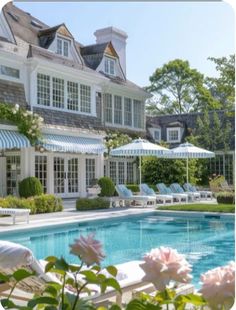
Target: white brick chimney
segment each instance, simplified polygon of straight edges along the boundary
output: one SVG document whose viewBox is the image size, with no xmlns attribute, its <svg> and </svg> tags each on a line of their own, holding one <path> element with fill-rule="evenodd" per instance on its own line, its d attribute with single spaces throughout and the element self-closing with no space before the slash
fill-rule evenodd
<svg viewBox="0 0 236 310">
<path fill-rule="evenodd" d="M 119 29 L 112 27 L 108 27 L 102 29 L 96 30 L 94 34 L 96 38 L 96 43 L 103 43 L 111 41 L 119 57 L 120 63 L 123 71 L 126 77 L 126 39 L 128 38 L 127 34 L 123 31 Z"/>
</svg>

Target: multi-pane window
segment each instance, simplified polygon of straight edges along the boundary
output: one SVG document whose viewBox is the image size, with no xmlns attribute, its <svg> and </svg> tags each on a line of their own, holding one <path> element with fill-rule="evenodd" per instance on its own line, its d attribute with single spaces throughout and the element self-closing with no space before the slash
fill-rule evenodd
<svg viewBox="0 0 236 310">
<path fill-rule="evenodd" d="M 118 162 L 118 183 L 120 184 L 124 184 L 125 182 L 125 163 L 123 162 Z"/>
<path fill-rule="evenodd" d="M 58 157 L 54 157 L 54 193 L 57 194 L 63 194 L 65 191 L 65 162 L 64 158 Z"/>
<path fill-rule="evenodd" d="M 60 108 L 64 108 L 64 80 L 62 79 L 53 77 L 52 79 L 53 83 L 53 107 Z"/>
<path fill-rule="evenodd" d="M 234 171 L 233 166 L 233 154 L 216 154 L 215 158 L 213 158 L 209 159 L 209 173 L 210 175 L 214 174 L 219 175 L 223 175 L 229 184 L 233 184 L 234 180 L 233 171 Z"/>
<path fill-rule="evenodd" d="M 88 159 L 87 157 L 86 162 L 86 187 L 87 187 L 91 186 L 93 181 L 95 178 L 95 159 Z"/>
<path fill-rule="evenodd" d="M 37 103 L 41 105 L 48 106 L 50 106 L 50 76 L 44 74 L 38 73 L 37 76 Z"/>
<path fill-rule="evenodd" d="M 68 160 L 68 177 L 67 175 L 68 183 L 68 192 L 70 193 L 74 193 L 78 192 L 78 158 L 73 158 Z"/>
<path fill-rule="evenodd" d="M 131 162 L 127 162 L 127 182 L 128 184 L 132 184 L 134 181 L 134 174 L 133 163 Z"/>
<path fill-rule="evenodd" d="M 170 142 L 180 142 L 180 128 L 167 128 L 167 141 Z"/>
<path fill-rule="evenodd" d="M 67 57 L 69 56 L 69 41 L 61 38 L 57 38 L 57 54 Z"/>
<path fill-rule="evenodd" d="M 110 94 L 105 94 L 104 96 L 105 112 L 105 122 L 110 123 L 112 123 L 112 95 Z"/>
<path fill-rule="evenodd" d="M 40 181 L 43 187 L 44 193 L 48 192 L 47 191 L 47 156 L 40 155 L 36 155 L 35 158 L 35 177 L 37 177 Z"/>
<path fill-rule="evenodd" d="M 114 99 L 114 123 L 117 124 L 122 124 L 122 97 L 120 96 L 116 96 L 115 94 Z"/>
<path fill-rule="evenodd" d="M 7 175 L 6 179 L 7 183 L 7 195 L 17 195 L 18 193 L 18 186 L 20 179 L 21 168 L 20 167 L 21 165 L 20 160 L 20 156 L 7 156 L 6 161 L 6 175 Z"/>
<path fill-rule="evenodd" d="M 78 83 L 73 82 L 69 81 L 67 83 L 67 107 L 69 110 L 78 111 L 79 109 L 79 100 L 78 87 Z"/>
<path fill-rule="evenodd" d="M 90 113 L 91 113 L 91 87 L 86 85 L 81 84 L 80 87 L 80 92 L 81 108 L 81 112 Z"/>
<path fill-rule="evenodd" d="M 109 74 L 110 75 L 114 75 L 115 73 L 115 60 L 111 58 L 106 57 L 105 60 L 105 73 Z"/>
<path fill-rule="evenodd" d="M 125 96 L 124 101 L 124 125 L 128 126 L 132 126 L 132 100 L 130 98 L 126 98 Z"/>
<path fill-rule="evenodd" d="M 116 176 L 117 176 L 116 171 L 116 162 L 114 161 L 110 161 L 109 164 L 109 171 L 110 177 L 115 184 L 117 183 Z"/>
<path fill-rule="evenodd" d="M 142 114 L 142 110 L 141 101 L 137 100 L 133 100 L 133 104 L 134 118 L 134 127 L 137 128 L 142 128 L 142 119 L 143 115 Z"/>
<path fill-rule="evenodd" d="M 155 141 L 158 141 L 158 143 L 161 139 L 161 135 L 160 137 L 161 133 L 160 129 L 156 129 L 158 130 L 154 130 L 154 137 Z"/>
<path fill-rule="evenodd" d="M 21 70 L 17 69 L 3 65 L 0 65 L 0 74 L 15 78 L 19 79 L 20 77 L 20 71 Z"/>
</svg>

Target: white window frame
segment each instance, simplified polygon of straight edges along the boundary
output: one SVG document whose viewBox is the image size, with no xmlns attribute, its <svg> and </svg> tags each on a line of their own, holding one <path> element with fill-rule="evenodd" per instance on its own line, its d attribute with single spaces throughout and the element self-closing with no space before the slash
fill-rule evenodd
<svg viewBox="0 0 236 310">
<path fill-rule="evenodd" d="M 112 57 L 105 56 L 104 61 L 104 72 L 109 75 L 114 76 L 115 76 L 115 67 L 116 59 L 114 58 L 110 58 Z"/>
<path fill-rule="evenodd" d="M 95 87 L 89 83 L 81 81 L 79 81 L 74 78 L 65 77 L 61 75 L 58 75 L 52 72 L 49 73 L 47 70 L 39 70 L 36 72 L 35 81 L 35 92 L 33 101 L 35 102 L 34 106 L 52 110 L 62 111 L 79 114 L 84 115 L 92 116 L 96 116 L 96 107 L 95 105 L 96 101 L 96 97 L 95 99 L 96 94 Z M 49 76 L 50 93 L 49 104 L 50 105 L 45 105 L 38 103 L 38 74 L 42 75 Z M 62 79 L 64 82 L 64 101 L 60 105 L 64 107 L 59 107 L 53 106 L 53 78 Z M 68 106 L 68 93 L 68 82 L 75 83 L 78 85 L 78 110 L 69 109 Z M 81 84 L 90 88 L 90 112 L 85 112 L 81 111 L 81 91 L 80 93 Z"/>
<path fill-rule="evenodd" d="M 123 103 L 122 96 L 114 95 L 114 115 L 113 120 L 114 118 L 114 124 L 119 125 L 123 125 Z M 120 107 L 118 110 L 117 105 L 117 104 L 121 106 Z M 116 100 L 120 100 L 119 102 Z"/>
<path fill-rule="evenodd" d="M 153 137 L 156 142 L 160 142 L 161 140 L 161 129 L 157 128 L 156 127 L 153 131 Z M 160 133 L 159 134 L 159 138 L 157 139 L 155 135 L 156 132 Z"/>
<path fill-rule="evenodd" d="M 71 40 L 67 39 L 65 39 L 65 38 L 61 36 L 57 36 L 56 39 L 56 54 L 57 54 L 64 57 L 69 58 L 70 56 L 70 52 Z M 58 48 L 58 43 L 61 42 L 60 51 Z M 67 53 L 64 52 L 67 50 Z"/>
<path fill-rule="evenodd" d="M 167 128 L 167 142 L 172 143 L 179 143 L 181 140 L 181 128 L 179 127 L 171 127 Z M 171 131 L 177 131 L 178 133 L 178 139 L 174 140 L 171 140 L 169 137 Z"/>
</svg>

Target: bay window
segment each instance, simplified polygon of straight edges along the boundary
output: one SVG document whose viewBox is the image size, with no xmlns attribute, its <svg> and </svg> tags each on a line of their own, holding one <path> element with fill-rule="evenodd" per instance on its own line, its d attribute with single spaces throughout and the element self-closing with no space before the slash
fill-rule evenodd
<svg viewBox="0 0 236 310">
<path fill-rule="evenodd" d="M 128 126 L 132 126 L 132 100 L 130 98 L 126 98 L 125 96 L 124 101 L 124 125 Z"/>
<path fill-rule="evenodd" d="M 112 123 L 112 95 L 110 94 L 105 94 L 104 97 L 105 113 L 105 122 L 110 123 Z"/>
<path fill-rule="evenodd" d="M 60 108 L 64 108 L 64 80 L 62 79 L 53 77 L 52 82 L 53 80 L 53 107 Z"/>
<path fill-rule="evenodd" d="M 134 117 L 134 127 L 137 128 L 142 128 L 142 110 L 141 101 L 137 100 L 135 100 L 133 101 Z"/>
<path fill-rule="evenodd" d="M 50 106 L 50 76 L 38 73 L 37 76 L 37 102 L 39 105 Z"/>
<path fill-rule="evenodd" d="M 86 85 L 82 85 L 81 83 L 80 87 L 80 91 L 81 105 L 81 112 L 90 113 L 91 113 L 91 87 Z"/>
<path fill-rule="evenodd" d="M 78 83 L 73 82 L 69 81 L 67 83 L 67 107 L 69 110 L 78 111 L 79 109 L 79 100 L 78 87 Z"/>
</svg>

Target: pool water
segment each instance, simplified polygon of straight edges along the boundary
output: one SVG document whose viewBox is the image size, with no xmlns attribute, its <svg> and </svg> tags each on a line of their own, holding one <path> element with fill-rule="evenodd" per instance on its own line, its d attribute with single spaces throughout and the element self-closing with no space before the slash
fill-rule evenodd
<svg viewBox="0 0 236 310">
<path fill-rule="evenodd" d="M 19 243 L 31 249 L 37 258 L 41 259 L 50 255 L 63 256 L 71 263 L 78 263 L 78 257 L 69 254 L 69 245 L 81 234 L 85 235 L 91 232 L 95 233 L 97 239 L 103 243 L 106 257 L 102 265 L 116 264 L 133 260 L 141 260 L 144 254 L 154 248 L 162 246 L 168 246 L 177 249 L 179 253 L 185 254 L 187 259 L 193 266 L 193 283 L 198 287 L 200 276 L 201 273 L 218 266 L 223 265 L 234 259 L 234 221 L 230 219 L 222 220 L 214 217 L 205 219 L 195 218 L 186 218 L 167 216 L 163 216 L 156 213 L 150 213 L 139 216 L 128 216 L 105 220 L 100 220 L 71 224 L 48 228 L 42 228 L 33 230 L 26 232 L 4 234 L 0 234 L 1 240 L 7 240 Z"/>
</svg>

